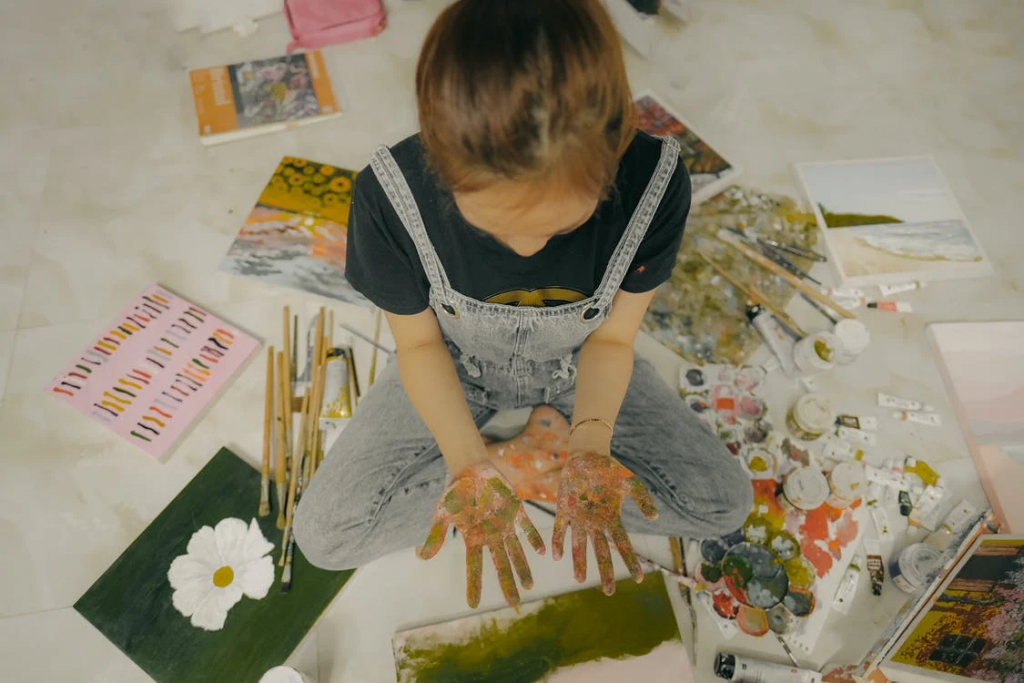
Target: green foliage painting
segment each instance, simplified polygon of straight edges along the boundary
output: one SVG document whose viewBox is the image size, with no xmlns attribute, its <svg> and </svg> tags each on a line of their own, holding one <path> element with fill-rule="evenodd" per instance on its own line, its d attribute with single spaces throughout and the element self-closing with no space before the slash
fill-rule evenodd
<svg viewBox="0 0 1024 683">
<path fill-rule="evenodd" d="M 902 223 L 903 221 L 892 216 L 880 214 L 834 213 L 828 211 L 820 202 L 818 205 L 820 211 L 827 226 L 831 228 L 853 227 L 857 226 L 895 224 Z"/>
</svg>

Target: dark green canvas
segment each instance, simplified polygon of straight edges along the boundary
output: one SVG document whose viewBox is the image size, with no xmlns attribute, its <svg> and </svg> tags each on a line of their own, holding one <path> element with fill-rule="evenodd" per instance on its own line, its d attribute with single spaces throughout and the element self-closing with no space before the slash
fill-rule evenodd
<svg viewBox="0 0 1024 683">
<path fill-rule="evenodd" d="M 223 630 L 211 632 L 198 629 L 172 605 L 172 589 L 166 576 L 173 558 L 185 553 L 191 535 L 205 524 L 212 527 L 229 516 L 250 522 L 258 508 L 260 473 L 227 449 L 223 447 L 77 602 L 74 608 L 156 681 L 161 683 L 212 682 L 255 683 L 265 671 L 285 661 L 338 593 L 353 571 L 329 572 L 313 568 L 296 548 L 293 560 L 293 579 L 290 593 L 280 593 L 278 561 L 282 532 L 275 528 L 276 514 L 257 519 L 265 537 L 274 544 L 275 581 L 266 597 L 257 601 L 244 596 L 229 612 Z"/>
</svg>

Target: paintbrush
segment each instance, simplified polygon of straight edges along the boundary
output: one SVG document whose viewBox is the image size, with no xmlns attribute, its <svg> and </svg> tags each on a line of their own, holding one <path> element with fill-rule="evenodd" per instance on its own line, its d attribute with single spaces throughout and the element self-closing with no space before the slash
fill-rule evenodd
<svg viewBox="0 0 1024 683">
<path fill-rule="evenodd" d="M 378 342 L 343 323 L 339 323 L 338 326 L 355 336 L 370 344 L 375 348 L 383 352 L 389 356 L 393 354 L 394 350 L 387 348 Z"/>
<path fill-rule="evenodd" d="M 308 426 L 308 415 L 309 393 L 303 395 L 302 404 L 302 413 L 300 421 L 300 439 L 296 454 L 292 460 L 291 479 L 289 485 L 288 497 L 286 505 L 286 515 L 282 538 L 282 555 L 278 566 L 284 566 L 286 561 L 286 550 L 290 536 L 295 506 L 298 493 L 299 473 L 304 459 L 308 458 L 308 450 L 305 445 Z"/>
<path fill-rule="evenodd" d="M 287 482 L 287 437 L 285 429 L 284 415 L 285 411 L 283 391 L 281 389 L 284 365 L 282 352 L 277 352 L 277 363 L 278 375 L 277 379 L 278 389 L 275 393 L 276 420 L 277 432 L 277 447 L 275 469 L 275 476 L 278 498 L 278 515 L 276 523 L 278 529 L 284 529 L 286 520 L 285 513 L 287 506 L 286 488 Z"/>
<path fill-rule="evenodd" d="M 836 313 L 848 319 L 855 319 L 855 315 L 821 293 L 819 289 L 812 287 L 762 255 L 752 249 L 727 230 L 720 230 L 717 234 L 718 239 L 732 247 L 758 265 L 780 276 L 799 291 Z"/>
<path fill-rule="evenodd" d="M 758 235 L 754 236 L 758 241 L 776 249 L 796 256 L 805 258 L 820 262 L 828 262 L 826 257 L 812 250 L 806 249 L 792 245 L 786 244 Z"/>
<path fill-rule="evenodd" d="M 372 386 L 375 382 L 377 361 L 379 345 L 379 341 L 382 324 L 383 312 L 378 307 L 375 318 L 375 327 L 369 372 L 368 375 L 368 386 Z"/>
<path fill-rule="evenodd" d="M 697 250 L 697 255 L 707 262 L 711 267 L 735 287 L 746 294 L 753 301 L 763 306 L 791 330 L 799 338 L 806 336 L 802 329 L 787 315 L 773 305 L 763 293 L 752 284 L 745 285 L 721 266 L 701 251 Z"/>
<path fill-rule="evenodd" d="M 758 242 L 757 243 L 760 252 L 765 256 L 794 275 L 801 278 L 817 284 L 821 287 L 821 282 L 811 276 L 805 271 L 787 259 L 785 255 L 777 251 L 773 248 Z"/>
<path fill-rule="evenodd" d="M 274 346 L 268 347 L 266 374 L 265 403 L 262 464 L 261 469 L 261 489 L 258 516 L 263 517 L 270 515 L 270 467 L 274 394 L 273 386 L 274 370 Z"/>
<path fill-rule="evenodd" d="M 293 411 L 291 377 L 292 378 L 290 342 L 291 344 L 290 323 L 291 319 L 289 307 L 285 306 L 283 310 L 283 358 L 284 362 L 283 383 L 285 415 L 284 414 L 286 437 L 290 450 L 293 443 L 292 416 Z"/>
</svg>

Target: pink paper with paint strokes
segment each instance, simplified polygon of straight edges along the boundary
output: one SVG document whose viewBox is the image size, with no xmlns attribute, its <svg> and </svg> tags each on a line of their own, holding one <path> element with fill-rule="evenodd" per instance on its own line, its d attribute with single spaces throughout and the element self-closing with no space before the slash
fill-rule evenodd
<svg viewBox="0 0 1024 683">
<path fill-rule="evenodd" d="M 226 385 L 260 347 L 257 340 L 200 308 L 154 284 L 148 287 L 55 378 L 47 391 L 158 459 L 169 452 Z"/>
</svg>

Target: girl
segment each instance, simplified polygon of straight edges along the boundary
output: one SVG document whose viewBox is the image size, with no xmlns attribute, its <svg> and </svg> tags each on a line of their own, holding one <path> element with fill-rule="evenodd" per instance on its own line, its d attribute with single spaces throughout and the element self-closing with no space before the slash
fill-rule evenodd
<svg viewBox="0 0 1024 683">
<path fill-rule="evenodd" d="M 460 0 L 442 12 L 426 38 L 417 67 L 416 88 L 421 132 L 390 148 L 381 148 L 355 182 L 348 236 L 347 277 L 353 286 L 385 311 L 397 346 L 397 362 L 388 365 L 329 454 L 296 510 L 295 538 L 309 561 L 323 568 L 345 570 L 427 539 L 418 554 L 427 560 L 439 550 L 451 523 L 461 532 L 467 549 L 467 600 L 475 608 L 480 599 L 483 546 L 488 548 L 507 602 L 519 604 L 515 573 L 525 589 L 533 583 L 516 528 L 520 527 L 537 553 L 546 551 L 499 458 L 490 459 L 478 428 L 499 410 L 549 404 L 572 420 L 568 459 L 561 470 L 552 551 L 558 560 L 570 527 L 575 578 L 586 580 L 586 542 L 592 543 L 606 594 L 614 591 L 610 539 L 638 582 L 643 577 L 626 532 L 698 537 L 719 536 L 740 528 L 752 504 L 751 484 L 740 466 L 644 360 L 634 360 L 634 340 L 655 288 L 670 277 L 690 204 L 690 183 L 675 142 L 638 133 L 619 40 L 601 0 Z"/>
</svg>

